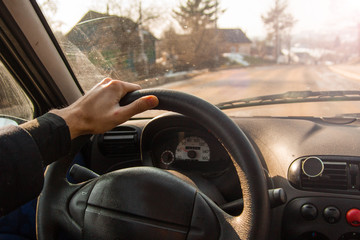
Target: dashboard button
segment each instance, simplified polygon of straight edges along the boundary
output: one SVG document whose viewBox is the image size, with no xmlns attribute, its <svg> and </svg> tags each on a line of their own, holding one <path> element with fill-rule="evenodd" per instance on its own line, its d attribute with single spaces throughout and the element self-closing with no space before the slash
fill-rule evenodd
<svg viewBox="0 0 360 240">
<path fill-rule="evenodd" d="M 343 235 L 338 239 L 340 240 L 359 240 L 360 238 L 360 233 L 352 232 L 348 233 L 347 233 Z"/>
<path fill-rule="evenodd" d="M 328 238 L 324 235 L 320 233 L 316 232 L 308 232 L 303 234 L 297 238 L 295 239 L 298 240 L 328 240 Z"/>
<path fill-rule="evenodd" d="M 328 206 L 330 207 L 326 207 L 323 212 L 323 215 L 326 221 L 331 224 L 338 222 L 340 219 L 341 214 L 339 209 L 333 206 Z"/>
<path fill-rule="evenodd" d="M 352 226 L 356 227 L 360 226 L 360 210 L 353 208 L 355 209 L 351 209 L 347 212 L 346 217 L 347 222 Z"/>
<path fill-rule="evenodd" d="M 318 212 L 317 208 L 312 204 L 309 203 L 305 204 L 301 207 L 301 215 L 307 220 L 314 220 L 317 216 Z"/>
<path fill-rule="evenodd" d="M 326 208 L 325 207 L 323 214 L 326 221 L 331 224 L 335 223 L 340 220 L 340 216 L 341 216 L 340 210 L 335 207 L 331 206 Z"/>
</svg>

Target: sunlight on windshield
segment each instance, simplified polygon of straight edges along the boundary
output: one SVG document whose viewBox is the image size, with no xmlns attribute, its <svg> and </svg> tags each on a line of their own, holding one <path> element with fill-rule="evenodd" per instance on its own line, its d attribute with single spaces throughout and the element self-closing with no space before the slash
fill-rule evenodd
<svg viewBox="0 0 360 240">
<path fill-rule="evenodd" d="M 11 74 L 7 69 L 2 61 L 0 61 L 0 127 L 10 124 L 12 124 L 13 117 L 29 120 L 33 118 L 34 112 L 34 106 L 30 100 L 19 85 Z"/>
<path fill-rule="evenodd" d="M 84 1 L 54 0 L 39 0 L 38 2 L 83 89 L 87 91 L 102 78 L 110 77 L 140 84 L 144 88 L 157 88 L 172 89 L 194 94 L 214 104 L 258 96 L 283 93 L 290 91 L 335 91 L 360 90 L 360 21 L 356 23 L 360 12 L 360 0 L 342 0 L 259 0 L 246 2 L 235 0 L 186 0 L 176 1 L 124 0 Z M 313 97 L 315 103 L 297 107 L 293 104 L 289 105 L 254 107 L 249 110 L 233 109 L 234 115 L 333 115 L 359 113 L 358 102 L 344 102 L 340 104 L 318 103 Z"/>
</svg>

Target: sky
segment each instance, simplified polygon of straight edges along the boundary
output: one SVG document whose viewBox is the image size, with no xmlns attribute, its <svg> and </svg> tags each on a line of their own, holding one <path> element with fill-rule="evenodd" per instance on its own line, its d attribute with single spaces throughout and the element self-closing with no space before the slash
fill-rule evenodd
<svg viewBox="0 0 360 240">
<path fill-rule="evenodd" d="M 350 26 L 353 30 L 360 22 L 360 0 L 288 0 L 288 12 L 294 16 L 297 22 L 293 30 L 293 34 L 299 34 L 313 32 L 339 31 Z M 251 38 L 263 38 L 267 33 L 260 16 L 264 14 L 273 6 L 274 0 L 219 0 L 220 5 L 225 11 L 219 18 L 218 25 L 222 28 L 240 28 Z M 56 13 L 51 16 L 54 20 L 61 20 L 63 23 L 61 29 L 65 33 L 73 27 L 90 8 L 102 12 L 106 12 L 106 4 L 102 4 L 99 0 L 94 1 L 90 0 L 53 0 L 58 4 Z M 169 10 L 179 5 L 180 0 L 143 0 L 143 9 L 152 9 L 159 10 L 164 13 L 168 12 L 161 20 L 161 24 L 164 26 L 171 23 Z M 128 3 L 135 0 L 119 0 L 125 8 Z M 160 30 L 156 31 L 154 28 L 154 33 L 160 37 Z M 37 0 L 40 4 L 46 0 Z M 115 0 L 106 0 L 110 2 Z"/>
<path fill-rule="evenodd" d="M 355 25 L 360 22 L 360 0 L 288 0 L 288 12 L 292 14 L 297 21 L 293 31 L 296 34 L 309 31 L 317 31 L 315 32 L 332 30 L 351 25 Z M 273 5 L 273 0 L 257 0 L 239 1 L 223 0 L 223 5 L 227 10 L 226 12 L 219 21 L 219 26 L 241 27 L 250 37 L 263 36 L 265 29 L 260 16 L 267 12 Z"/>
</svg>

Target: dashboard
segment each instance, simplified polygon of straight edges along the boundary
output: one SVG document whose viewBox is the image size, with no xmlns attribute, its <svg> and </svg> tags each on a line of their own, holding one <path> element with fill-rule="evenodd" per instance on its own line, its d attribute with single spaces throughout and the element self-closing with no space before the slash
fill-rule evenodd
<svg viewBox="0 0 360 240">
<path fill-rule="evenodd" d="M 244 118 L 231 118 L 246 134 L 260 158 L 268 183 L 268 189 L 281 189 L 286 197 L 281 202 L 271 207 L 271 225 L 269 239 L 324 239 L 329 240 L 360 239 L 360 121 L 354 118 L 347 119 L 303 117 L 268 117 Z M 194 184 L 217 204 L 230 214 L 238 214 L 242 211 L 241 198 L 241 185 L 237 177 L 235 168 L 229 155 L 219 140 L 212 135 L 211 129 L 206 129 L 191 119 L 178 114 L 171 113 L 152 119 L 132 120 L 102 135 L 94 136 L 90 144 L 83 149 L 90 168 L 100 174 L 127 167 L 146 166 L 160 168 L 166 171 L 179 173 Z"/>
</svg>

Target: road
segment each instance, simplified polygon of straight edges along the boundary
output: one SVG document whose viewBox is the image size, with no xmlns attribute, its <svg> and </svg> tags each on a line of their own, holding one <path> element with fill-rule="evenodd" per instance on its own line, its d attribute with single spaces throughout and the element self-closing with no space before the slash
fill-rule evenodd
<svg viewBox="0 0 360 240">
<path fill-rule="evenodd" d="M 331 70 L 326 66 L 267 66 L 265 67 L 259 67 L 227 70 L 205 73 L 194 78 L 178 82 L 166 84 L 157 88 L 171 89 L 186 92 L 200 97 L 214 104 L 221 102 L 256 96 L 281 93 L 289 91 L 310 90 L 314 91 L 329 90 L 360 90 L 360 80 L 348 78 Z M 286 116 L 333 116 L 338 114 L 355 113 L 360 113 L 360 102 L 350 102 L 328 103 L 314 103 L 292 104 L 272 105 L 239 109 L 227 111 L 233 115 L 248 116 L 256 115 Z"/>
</svg>

